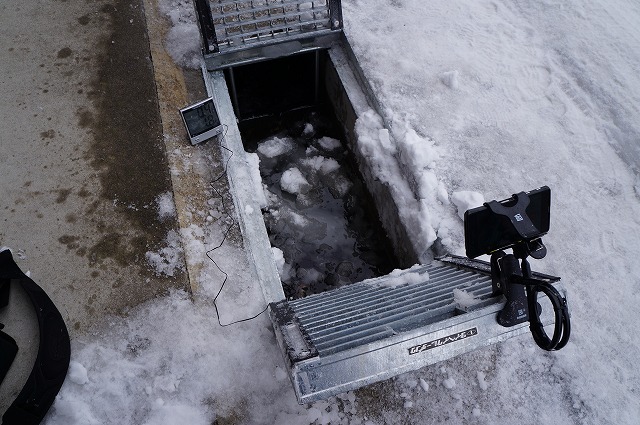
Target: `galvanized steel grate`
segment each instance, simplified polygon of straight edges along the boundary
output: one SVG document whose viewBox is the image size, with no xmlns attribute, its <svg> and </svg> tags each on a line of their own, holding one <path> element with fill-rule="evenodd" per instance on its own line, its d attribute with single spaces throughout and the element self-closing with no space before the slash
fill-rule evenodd
<svg viewBox="0 0 640 425">
<path fill-rule="evenodd" d="M 328 47 L 339 38 L 343 28 L 341 6 L 341 0 L 241 0 L 237 1 L 225 0 L 195 0 L 198 21 L 204 42 L 204 48 L 208 69 L 217 69 L 253 61 L 273 58 L 311 49 Z"/>
<path fill-rule="evenodd" d="M 492 297 L 491 277 L 474 271 L 461 270 L 449 265 L 439 266 L 425 266 L 405 272 L 417 275 L 411 280 L 415 283 L 398 286 L 383 286 L 389 281 L 389 277 L 380 278 L 297 300 L 288 302 L 296 317 L 301 328 L 321 356 L 335 353 L 379 340 L 454 316 L 460 310 L 454 299 L 454 289 L 464 290 L 478 301 L 478 306 L 482 306 L 484 301 Z"/>
<path fill-rule="evenodd" d="M 308 32 L 329 29 L 335 26 L 340 26 L 340 22 L 332 24 L 329 0 L 319 1 L 277 0 L 231 1 L 223 0 L 212 0 L 210 5 L 219 50 L 248 47 L 253 44 Z"/>
</svg>

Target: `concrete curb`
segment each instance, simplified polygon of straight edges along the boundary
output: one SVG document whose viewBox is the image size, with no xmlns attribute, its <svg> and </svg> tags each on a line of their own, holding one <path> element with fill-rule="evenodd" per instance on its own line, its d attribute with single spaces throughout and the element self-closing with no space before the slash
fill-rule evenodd
<svg viewBox="0 0 640 425">
<path fill-rule="evenodd" d="M 202 151 L 189 147 L 186 135 L 178 110 L 188 104 L 188 92 L 183 72 L 174 62 L 165 49 L 163 44 L 169 28 L 169 24 L 159 10 L 157 0 L 143 0 L 150 46 L 150 50 L 153 67 L 167 158 L 170 166 L 174 200 L 177 214 L 178 223 L 181 230 L 186 229 L 192 224 L 197 224 L 198 218 L 189 212 L 189 205 L 206 203 L 205 190 L 201 190 L 207 183 L 203 176 L 186 166 L 179 155 L 173 153 L 180 149 L 193 149 L 195 155 L 200 156 Z M 197 291 L 199 277 L 203 266 L 202 259 L 190 258 L 188 250 L 184 249 L 186 266 L 192 294 Z M 187 247 L 187 242 L 182 235 L 183 248 Z"/>
</svg>

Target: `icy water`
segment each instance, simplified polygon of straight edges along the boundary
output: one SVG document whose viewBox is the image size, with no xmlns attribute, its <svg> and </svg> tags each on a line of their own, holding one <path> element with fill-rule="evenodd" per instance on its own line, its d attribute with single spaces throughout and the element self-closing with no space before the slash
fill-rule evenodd
<svg viewBox="0 0 640 425">
<path fill-rule="evenodd" d="M 262 212 L 272 245 L 282 251 L 285 261 L 284 271 L 281 275 L 286 297 L 297 298 L 388 273 L 398 266 L 379 220 L 372 200 L 355 168 L 350 154 L 336 132 L 331 130 L 324 117 L 314 113 L 291 124 L 288 130 L 263 139 L 253 147 L 260 157 L 260 169 L 268 200 L 268 207 Z"/>
</svg>

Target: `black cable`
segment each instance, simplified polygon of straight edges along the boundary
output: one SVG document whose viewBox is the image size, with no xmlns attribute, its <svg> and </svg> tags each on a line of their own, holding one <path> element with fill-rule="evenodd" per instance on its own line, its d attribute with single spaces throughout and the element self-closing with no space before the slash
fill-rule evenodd
<svg viewBox="0 0 640 425">
<path fill-rule="evenodd" d="M 214 251 L 222 247 L 232 229 L 238 224 L 231 213 L 229 211 L 225 202 L 224 195 L 213 185 L 226 176 L 228 165 L 234 153 L 232 150 L 222 144 L 227 132 L 228 128 L 225 124 L 225 130 L 218 144 L 220 148 L 229 152 L 230 154 L 225 163 L 221 174 L 217 177 L 213 179 L 210 185 L 216 196 L 220 198 L 222 205 L 222 211 L 230 219 L 230 223 L 223 235 L 221 242 L 215 247 L 207 251 L 206 255 L 216 267 L 224 276 L 223 282 L 213 300 L 214 307 L 219 325 L 222 327 L 230 326 L 235 324 L 252 320 L 264 313 L 267 309 L 268 305 L 260 312 L 251 317 L 234 321 L 227 324 L 221 323 L 220 315 L 217 304 L 217 299 L 221 294 L 228 280 L 228 275 L 217 263 L 210 254 Z"/>
<path fill-rule="evenodd" d="M 537 279 L 525 278 L 520 276 L 512 275 L 510 280 L 514 283 L 526 286 L 529 312 L 530 330 L 537 345 L 543 349 L 549 351 L 559 350 L 565 346 L 569 340 L 571 328 L 567 300 L 557 290 L 554 286 L 549 283 Z M 537 301 L 538 293 L 543 292 L 549 299 L 553 305 L 555 317 L 553 337 L 549 338 L 540 319 L 541 309 Z"/>
</svg>

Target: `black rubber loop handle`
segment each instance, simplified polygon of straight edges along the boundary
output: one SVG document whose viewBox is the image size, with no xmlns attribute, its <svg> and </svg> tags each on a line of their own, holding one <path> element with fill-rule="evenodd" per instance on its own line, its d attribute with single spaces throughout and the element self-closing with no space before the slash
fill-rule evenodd
<svg viewBox="0 0 640 425">
<path fill-rule="evenodd" d="M 512 276 L 511 279 L 513 283 L 524 285 L 527 287 L 527 293 L 529 313 L 530 330 L 537 345 L 544 350 L 551 351 L 559 350 L 565 346 L 569 340 L 571 328 L 567 300 L 557 290 L 554 286 L 549 283 L 534 279 L 525 278 L 518 276 Z M 537 299 L 540 292 L 544 293 L 549 299 L 553 305 L 555 318 L 553 336 L 549 338 L 540 319 L 540 311 Z"/>
</svg>

